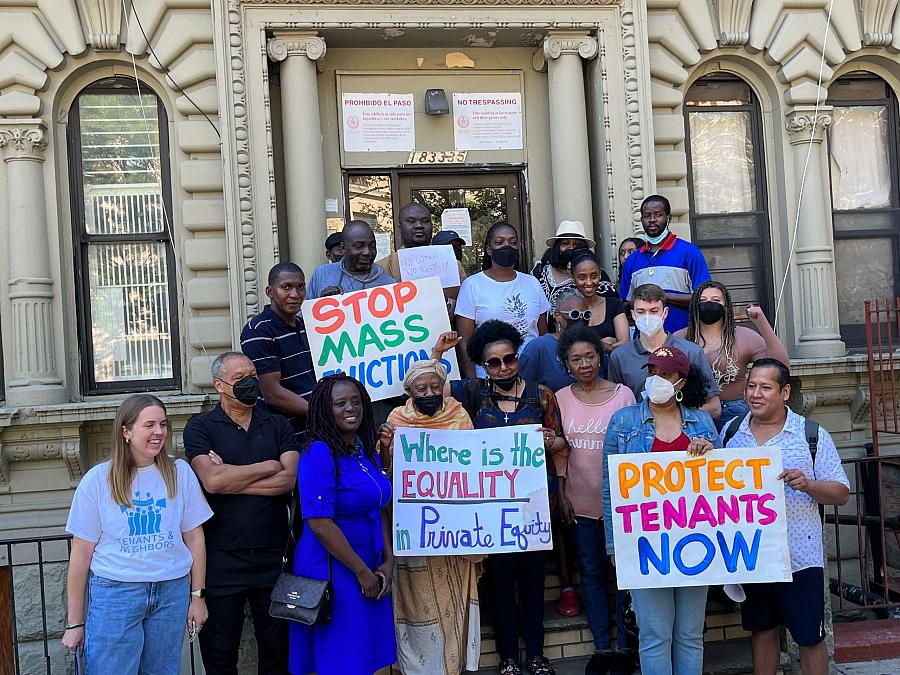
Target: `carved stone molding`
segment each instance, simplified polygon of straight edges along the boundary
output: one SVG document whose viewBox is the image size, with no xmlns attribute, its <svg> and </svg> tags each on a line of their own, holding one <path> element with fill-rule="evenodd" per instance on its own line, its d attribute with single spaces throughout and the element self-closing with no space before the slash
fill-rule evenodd
<svg viewBox="0 0 900 675">
<path fill-rule="evenodd" d="M 597 39 L 585 33 L 577 32 L 553 32 L 543 41 L 543 53 L 545 58 L 549 60 L 557 59 L 564 54 L 575 54 L 586 60 L 594 59 L 597 55 L 599 50 Z"/>
<path fill-rule="evenodd" d="M 830 389 L 811 391 L 800 391 L 792 394 L 789 402 L 792 409 L 800 415 L 807 416 L 816 408 L 846 406 L 853 410 L 854 405 L 863 406 L 862 396 L 867 398 L 867 392 L 863 393 L 862 389 L 848 387 L 840 389 Z"/>
<path fill-rule="evenodd" d="M 3 443 L 0 441 L 0 491 L 8 491 L 10 478 L 9 463 L 7 458 L 3 452 Z"/>
<path fill-rule="evenodd" d="M 6 161 L 27 159 L 39 161 L 44 161 L 44 150 L 49 142 L 43 127 L 16 127 L 0 127 L 0 154 Z"/>
<path fill-rule="evenodd" d="M 892 24 L 894 14 L 900 0 L 859 0 L 863 34 L 862 41 L 865 46 L 879 47 L 891 45 L 893 39 Z"/>
<path fill-rule="evenodd" d="M 65 464 L 69 474 L 71 486 L 75 487 L 83 476 L 87 468 L 87 463 L 79 437 L 68 437 L 60 439 L 48 439 L 7 442 L 0 447 L 0 486 L 8 485 L 9 473 L 9 464 L 54 460 L 62 460 Z"/>
<path fill-rule="evenodd" d="M 749 41 L 749 35 L 750 23 L 753 0 L 719 0 L 715 4 L 718 16 L 719 42 L 721 46 L 739 46 L 746 45 Z"/>
<path fill-rule="evenodd" d="M 87 27 L 86 41 L 99 51 L 119 51 L 122 20 L 122 10 L 123 4 L 121 0 L 78 0 L 78 4 Z"/>
<path fill-rule="evenodd" d="M 273 61 L 282 62 L 289 56 L 304 56 L 313 61 L 323 58 L 326 52 L 326 44 L 324 39 L 312 33 L 283 34 L 279 33 L 274 37 L 268 40 L 266 48 L 269 58 Z"/>
<path fill-rule="evenodd" d="M 396 6 L 406 7 L 425 6 L 493 6 L 516 7 L 539 6 L 599 6 L 620 4 L 621 0 L 594 0 L 590 3 L 586 0 L 304 0 L 303 4 L 310 5 L 331 5 Z M 297 0 L 237 0 L 236 4 L 268 5 L 297 4 Z"/>
<path fill-rule="evenodd" d="M 832 123 L 831 109 L 820 109 L 816 112 L 813 108 L 809 110 L 803 109 L 793 111 L 787 114 L 785 126 L 789 134 L 790 144 L 795 145 L 809 143 L 821 143 L 824 138 L 825 132 Z"/>
</svg>

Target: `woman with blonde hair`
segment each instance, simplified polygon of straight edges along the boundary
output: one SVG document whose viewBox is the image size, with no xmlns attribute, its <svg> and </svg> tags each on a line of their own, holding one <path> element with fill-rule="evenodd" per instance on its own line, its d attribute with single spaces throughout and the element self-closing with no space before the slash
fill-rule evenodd
<svg viewBox="0 0 900 675">
<path fill-rule="evenodd" d="M 482 555 L 427 556 L 395 557 L 396 567 L 393 594 L 399 666 L 404 675 L 451 675 L 479 668 L 481 629 L 477 582 L 481 572 Z M 472 430 L 473 425 L 469 415 L 457 400 L 443 394 L 448 374 L 447 369 L 439 359 L 417 361 L 407 372 L 403 386 L 410 397 L 404 405 L 394 409 L 379 430 L 381 452 L 386 468 L 392 465 L 393 436 L 397 427 L 451 430 Z M 445 345 L 453 334 L 447 332 L 438 340 Z"/>
<path fill-rule="evenodd" d="M 177 675 L 180 667 L 180 652 L 186 627 L 191 636 L 201 629 L 207 617 L 204 595 L 206 557 L 202 523 L 213 516 L 190 465 L 167 454 L 165 445 L 170 431 L 164 405 L 159 399 L 146 393 L 128 396 L 119 407 L 113 424 L 110 460 L 93 467 L 78 484 L 65 530 L 73 535 L 67 578 L 67 618 L 62 643 L 72 653 L 83 647 L 87 673 L 152 673 L 156 675 Z M 85 615 L 85 589 L 90 584 L 90 601 Z"/>
</svg>

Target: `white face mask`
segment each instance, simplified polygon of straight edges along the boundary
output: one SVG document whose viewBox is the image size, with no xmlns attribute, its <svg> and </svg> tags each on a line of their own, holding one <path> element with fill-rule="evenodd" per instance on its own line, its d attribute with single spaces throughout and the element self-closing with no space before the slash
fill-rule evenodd
<svg viewBox="0 0 900 675">
<path fill-rule="evenodd" d="M 635 324 L 640 333 L 649 337 L 653 337 L 663 328 L 664 320 L 660 315 L 640 315 L 635 318 Z"/>
<path fill-rule="evenodd" d="M 653 403 L 659 405 L 663 405 L 672 399 L 675 394 L 675 384 L 660 376 L 652 375 L 645 380 L 644 391 L 648 399 Z"/>
</svg>

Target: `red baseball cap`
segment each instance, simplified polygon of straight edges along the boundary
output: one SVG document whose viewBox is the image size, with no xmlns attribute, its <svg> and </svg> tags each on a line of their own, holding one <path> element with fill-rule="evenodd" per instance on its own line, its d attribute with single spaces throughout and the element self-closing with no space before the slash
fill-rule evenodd
<svg viewBox="0 0 900 675">
<path fill-rule="evenodd" d="M 646 368 L 653 364 L 666 372 L 673 372 L 677 373 L 683 377 L 687 377 L 690 369 L 690 363 L 688 358 L 682 351 L 675 347 L 663 346 L 652 353 L 649 357 L 647 363 L 642 367 Z"/>
</svg>

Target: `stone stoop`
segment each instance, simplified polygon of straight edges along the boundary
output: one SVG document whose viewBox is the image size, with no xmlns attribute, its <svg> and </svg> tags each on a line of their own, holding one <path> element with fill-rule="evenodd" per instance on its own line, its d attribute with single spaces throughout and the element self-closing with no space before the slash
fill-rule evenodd
<svg viewBox="0 0 900 675">
<path fill-rule="evenodd" d="M 835 650 L 835 663 L 843 663 L 888 659 L 900 657 L 900 619 L 885 619 L 850 622 L 834 622 L 833 627 Z"/>
</svg>

